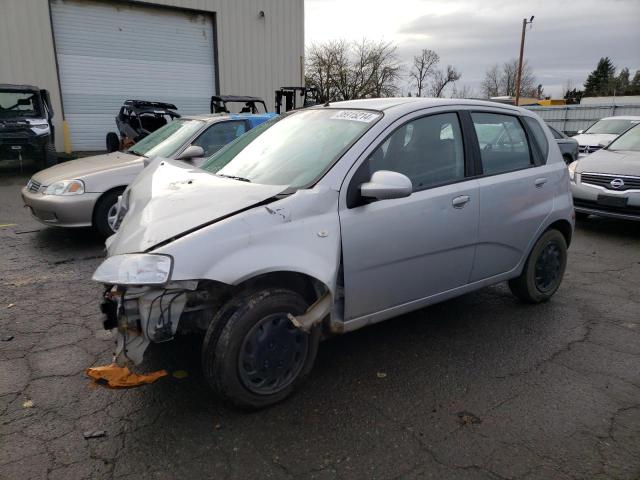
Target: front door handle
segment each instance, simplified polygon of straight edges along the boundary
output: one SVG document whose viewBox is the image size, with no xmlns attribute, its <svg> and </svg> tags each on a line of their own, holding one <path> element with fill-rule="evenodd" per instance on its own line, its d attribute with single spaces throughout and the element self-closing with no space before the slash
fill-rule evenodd
<svg viewBox="0 0 640 480">
<path fill-rule="evenodd" d="M 452 204 L 454 208 L 463 208 L 470 200 L 470 196 L 466 195 L 462 195 L 457 197 L 456 197 L 452 200 Z"/>
<path fill-rule="evenodd" d="M 537 178 L 534 183 L 537 188 L 539 188 L 543 186 L 547 181 L 547 178 L 541 177 L 542 178 Z"/>
</svg>

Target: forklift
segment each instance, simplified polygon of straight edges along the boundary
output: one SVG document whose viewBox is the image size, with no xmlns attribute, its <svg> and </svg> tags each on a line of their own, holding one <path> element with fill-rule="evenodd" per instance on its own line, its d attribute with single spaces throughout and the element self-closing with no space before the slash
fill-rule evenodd
<svg viewBox="0 0 640 480">
<path fill-rule="evenodd" d="M 315 87 L 281 87 L 280 89 L 275 91 L 275 109 L 277 114 L 300 108 L 305 108 L 322 103 L 319 97 L 319 90 Z M 298 107 L 298 99 L 301 98 L 301 105 Z M 283 98 L 284 100 L 284 109 L 283 106 Z"/>
</svg>

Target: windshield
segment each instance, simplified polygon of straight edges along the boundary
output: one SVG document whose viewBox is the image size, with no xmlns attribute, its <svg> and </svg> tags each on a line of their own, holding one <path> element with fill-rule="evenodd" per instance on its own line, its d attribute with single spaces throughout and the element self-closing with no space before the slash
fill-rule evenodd
<svg viewBox="0 0 640 480">
<path fill-rule="evenodd" d="M 166 157 L 170 157 L 204 126 L 204 122 L 199 120 L 187 119 L 176 119 L 145 137 L 126 151 L 130 153 L 147 157 L 153 157 L 157 156 Z"/>
<path fill-rule="evenodd" d="M 608 150 L 617 151 L 640 151 L 640 125 L 635 127 L 634 127 L 619 137 L 613 142 L 608 146 Z"/>
<path fill-rule="evenodd" d="M 19 92 L 21 91 L 0 91 L 0 118 L 31 117 L 36 117 L 40 116 L 40 107 L 39 94 L 32 91 Z"/>
<path fill-rule="evenodd" d="M 263 128 L 258 127 L 225 148 L 204 164 L 202 168 L 220 175 L 261 184 L 276 185 L 286 185 L 292 188 L 302 188 L 313 183 L 330 168 L 335 161 L 367 130 L 381 117 L 380 113 L 362 110 L 317 109 L 300 111 L 285 117 L 276 122 L 270 122 Z"/>
<path fill-rule="evenodd" d="M 640 123 L 640 120 L 618 119 L 612 119 L 610 120 L 600 120 L 593 125 L 584 132 L 586 134 L 614 134 L 619 135 L 635 124 Z"/>
</svg>

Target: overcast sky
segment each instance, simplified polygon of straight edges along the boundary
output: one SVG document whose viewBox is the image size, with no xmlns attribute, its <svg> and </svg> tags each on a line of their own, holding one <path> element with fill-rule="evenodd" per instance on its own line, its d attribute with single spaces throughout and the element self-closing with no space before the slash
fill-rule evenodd
<svg viewBox="0 0 640 480">
<path fill-rule="evenodd" d="M 334 39 L 359 40 L 363 38 L 391 41 L 397 45 L 400 59 L 408 64 L 423 47 L 434 50 L 441 56 L 441 65 L 452 64 L 463 74 L 458 84 L 471 86 L 477 93 L 486 68 L 496 62 L 501 63 L 518 55 L 522 19 L 535 15 L 532 27 L 526 31 L 525 57 L 533 68 L 538 82 L 543 84 L 545 93 L 558 96 L 569 78 L 579 88 L 602 56 L 609 56 L 618 68 L 629 67 L 632 77 L 636 69 L 640 69 L 640 0 L 531 0 L 523 1 L 511 0 L 444 1 L 422 0 L 305 0 L 305 25 L 306 45 Z"/>
</svg>

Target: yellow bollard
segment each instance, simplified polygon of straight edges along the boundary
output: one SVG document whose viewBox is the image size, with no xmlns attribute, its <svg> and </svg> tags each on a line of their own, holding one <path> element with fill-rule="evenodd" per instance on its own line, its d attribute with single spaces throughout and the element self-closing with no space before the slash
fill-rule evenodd
<svg viewBox="0 0 640 480">
<path fill-rule="evenodd" d="M 72 148 L 70 136 L 69 132 L 68 123 L 66 120 L 63 120 L 63 139 L 64 149 L 65 153 L 69 154 L 72 152 Z"/>
</svg>

